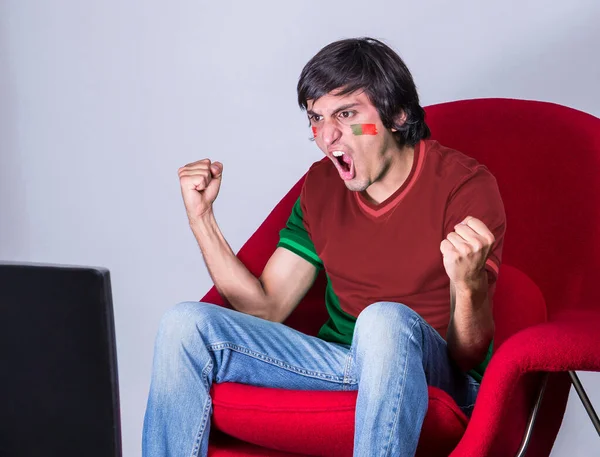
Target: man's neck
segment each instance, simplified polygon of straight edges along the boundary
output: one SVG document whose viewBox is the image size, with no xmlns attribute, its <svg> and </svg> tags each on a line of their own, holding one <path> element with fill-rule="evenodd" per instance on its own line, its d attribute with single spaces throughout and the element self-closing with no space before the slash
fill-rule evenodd
<svg viewBox="0 0 600 457">
<path fill-rule="evenodd" d="M 397 151 L 397 153 L 393 154 L 392 159 L 381 177 L 366 190 L 364 194 L 369 200 L 376 204 L 379 204 L 388 198 L 402 186 L 408 177 L 412 168 L 414 159 L 414 147 L 410 146 L 404 146 Z"/>
</svg>

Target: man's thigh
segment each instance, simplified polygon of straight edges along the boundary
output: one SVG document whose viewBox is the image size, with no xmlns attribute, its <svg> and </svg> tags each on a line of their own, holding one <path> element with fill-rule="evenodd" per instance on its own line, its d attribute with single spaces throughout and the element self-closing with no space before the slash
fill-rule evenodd
<svg viewBox="0 0 600 457">
<path fill-rule="evenodd" d="M 177 315 L 176 319 L 188 325 L 192 322 L 215 364 L 215 374 L 214 383 L 235 382 L 258 386 L 302 390 L 349 390 L 353 388 L 347 377 L 349 349 L 345 346 L 327 342 L 321 339 L 301 333 L 287 326 L 214 305 L 196 302 L 185 302 L 176 306 L 173 311 Z"/>
</svg>

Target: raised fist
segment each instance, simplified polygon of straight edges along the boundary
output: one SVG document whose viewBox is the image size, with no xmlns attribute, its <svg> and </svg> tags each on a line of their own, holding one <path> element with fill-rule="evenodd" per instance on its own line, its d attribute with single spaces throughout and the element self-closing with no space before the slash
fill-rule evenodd
<svg viewBox="0 0 600 457">
<path fill-rule="evenodd" d="M 451 232 L 441 243 L 440 248 L 443 258 L 444 266 L 450 281 L 454 283 L 455 287 L 467 290 L 479 281 L 485 269 L 485 264 L 495 239 L 493 234 L 482 221 L 473 217 L 468 217 L 454 227 L 455 231 Z"/>
<path fill-rule="evenodd" d="M 220 162 L 213 162 L 209 159 L 204 159 L 186 165 L 183 167 L 179 168 L 178 172 L 183 200 L 190 223 L 208 214 L 212 209 L 213 203 L 217 197 L 220 188 L 222 176 L 223 166 Z"/>
</svg>

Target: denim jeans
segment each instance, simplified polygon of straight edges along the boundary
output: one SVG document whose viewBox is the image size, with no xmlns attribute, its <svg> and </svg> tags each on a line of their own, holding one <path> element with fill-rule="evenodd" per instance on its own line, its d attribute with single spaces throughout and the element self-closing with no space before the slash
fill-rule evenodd
<svg viewBox="0 0 600 457">
<path fill-rule="evenodd" d="M 358 317 L 351 346 L 332 343 L 299 332 L 284 325 L 213 305 L 195 302 L 186 302 L 178 305 L 164 315 L 157 335 L 151 384 L 144 424 L 142 444 L 144 457 L 185 457 L 206 456 L 212 408 L 209 392 L 212 383 L 232 382 L 285 389 L 339 391 L 358 390 L 355 417 L 354 457 L 414 456 L 428 403 L 428 385 L 438 387 L 450 394 L 469 416 L 480 385 L 472 378 L 461 371 L 449 360 L 445 340 L 413 310 L 399 303 L 381 302 L 368 306 Z"/>
</svg>

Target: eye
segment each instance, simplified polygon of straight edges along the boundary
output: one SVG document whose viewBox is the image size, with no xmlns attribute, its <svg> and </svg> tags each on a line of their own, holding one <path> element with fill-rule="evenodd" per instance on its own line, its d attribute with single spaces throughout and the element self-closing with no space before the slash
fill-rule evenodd
<svg viewBox="0 0 600 457">
<path fill-rule="evenodd" d="M 353 117 L 355 114 L 355 112 L 353 111 L 343 111 L 340 113 L 340 117 L 346 119 Z"/>
<path fill-rule="evenodd" d="M 309 120 L 312 122 L 318 122 L 323 119 L 322 118 L 322 117 L 323 116 L 314 114 L 309 116 Z"/>
</svg>

